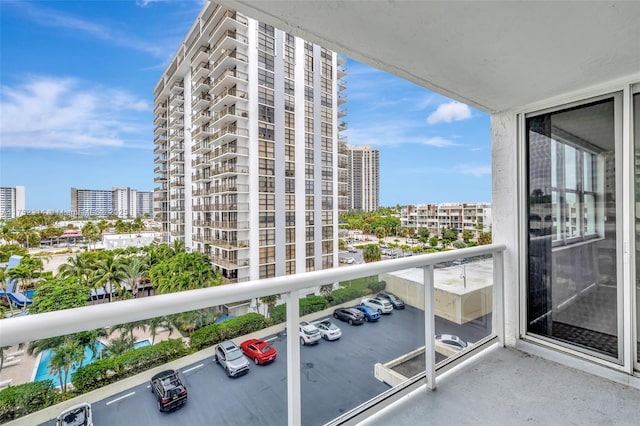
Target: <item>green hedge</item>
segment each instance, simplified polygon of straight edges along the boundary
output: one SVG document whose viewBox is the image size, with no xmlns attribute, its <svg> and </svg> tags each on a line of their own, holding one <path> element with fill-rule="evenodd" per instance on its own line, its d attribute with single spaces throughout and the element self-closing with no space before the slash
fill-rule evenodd
<svg viewBox="0 0 640 426">
<path fill-rule="evenodd" d="M 356 299 L 366 296 L 369 292 L 369 290 L 358 288 L 348 288 L 343 288 L 333 291 L 328 297 L 328 302 L 330 306 L 334 306 Z"/>
<path fill-rule="evenodd" d="M 256 313 L 250 313 L 233 318 L 218 324 L 213 324 L 199 329 L 194 332 L 191 338 L 191 347 L 196 350 L 200 350 L 214 345 L 223 341 L 254 332 L 267 327 L 268 323 L 266 319 L 263 315 Z"/>
<path fill-rule="evenodd" d="M 112 358 L 98 360 L 80 367 L 72 376 L 72 381 L 74 388 L 77 392 L 84 393 L 107 385 L 143 371 L 174 360 L 189 354 L 190 350 L 184 344 L 181 339 L 170 339 L 150 346 L 141 347 Z"/>
<path fill-rule="evenodd" d="M 58 392 L 52 380 L 44 380 L 8 387 L 0 392 L 0 423 L 4 423 L 15 418 L 24 416 L 52 405 L 56 403 L 58 398 Z"/>
<path fill-rule="evenodd" d="M 371 291 L 374 294 L 379 292 L 385 289 L 386 285 L 386 281 L 377 281 L 379 282 L 374 282 L 367 284 L 367 286 Z"/>
</svg>

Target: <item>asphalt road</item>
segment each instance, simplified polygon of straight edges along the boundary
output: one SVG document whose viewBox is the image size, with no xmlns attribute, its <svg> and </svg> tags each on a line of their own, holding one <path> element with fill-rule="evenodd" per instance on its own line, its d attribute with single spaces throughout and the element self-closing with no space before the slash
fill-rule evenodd
<svg viewBox="0 0 640 426">
<path fill-rule="evenodd" d="M 213 362 L 211 357 L 180 370 L 186 382 L 189 393 L 187 403 L 173 412 L 162 413 L 157 410 L 155 397 L 146 383 L 92 404 L 95 425 L 141 426 L 184 425 L 287 425 L 286 343 L 285 336 L 273 336 L 273 344 L 278 352 L 278 359 L 273 363 L 262 366 L 251 365 L 250 373 L 237 378 L 228 378 L 221 367 Z M 378 322 L 354 326 L 335 320 L 344 333 L 340 340 L 332 342 L 322 340 L 317 345 L 301 347 L 301 383 L 302 417 L 303 425 L 321 425 L 388 389 L 387 385 L 374 379 L 374 363 L 387 362 L 424 344 L 424 324 L 422 311 L 410 307 L 385 316 Z M 436 333 L 456 334 L 469 342 L 475 342 L 488 333 L 481 323 L 461 326 L 436 317 Z M 50 421 L 45 425 L 54 425 L 54 421 Z M 490 327 L 490 320 L 485 326 Z"/>
</svg>

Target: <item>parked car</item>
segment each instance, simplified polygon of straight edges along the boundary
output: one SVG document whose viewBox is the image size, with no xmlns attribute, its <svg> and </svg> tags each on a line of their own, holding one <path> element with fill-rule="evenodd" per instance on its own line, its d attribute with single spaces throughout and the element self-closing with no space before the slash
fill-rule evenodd
<svg viewBox="0 0 640 426">
<path fill-rule="evenodd" d="M 223 367 L 228 377 L 236 377 L 240 375 L 248 373 L 250 365 L 249 361 L 244 355 L 241 349 L 233 341 L 224 341 L 217 345 L 215 350 L 214 361 Z"/>
<path fill-rule="evenodd" d="M 153 376 L 150 381 L 150 386 L 151 390 L 156 396 L 159 411 L 169 411 L 183 405 L 187 400 L 187 388 L 177 371 L 173 370 L 165 370 Z"/>
<path fill-rule="evenodd" d="M 358 251 L 357 249 L 353 247 L 349 247 L 348 250 L 349 252 L 353 253 L 357 253 Z"/>
<path fill-rule="evenodd" d="M 315 324 L 319 330 L 323 339 L 328 340 L 336 340 L 340 338 L 342 334 L 340 328 L 330 321 L 326 320 Z"/>
<path fill-rule="evenodd" d="M 366 298 L 361 300 L 361 305 L 369 306 L 377 311 L 381 314 L 388 314 L 392 313 L 393 309 L 392 304 L 388 300 L 379 298 Z"/>
<path fill-rule="evenodd" d="M 56 426 L 93 426 L 91 406 L 89 403 L 79 403 L 81 404 L 74 405 L 63 411 L 57 416 Z"/>
<path fill-rule="evenodd" d="M 249 358 L 253 360 L 256 365 L 261 364 L 265 364 L 275 360 L 277 356 L 277 352 L 275 348 L 263 340 L 259 339 L 250 339 L 241 343 L 240 347 L 243 353 Z"/>
<path fill-rule="evenodd" d="M 363 313 L 364 317 L 364 321 L 370 322 L 378 321 L 380 318 L 380 313 L 376 310 L 366 305 L 357 305 L 359 306 L 354 306 L 353 308 L 358 310 Z"/>
<path fill-rule="evenodd" d="M 333 317 L 342 321 L 346 321 L 351 325 L 358 325 L 364 323 L 364 314 L 358 310 L 353 308 L 338 308 L 334 310 Z"/>
<path fill-rule="evenodd" d="M 468 347 L 469 345 L 467 342 L 457 336 L 448 334 L 435 335 L 435 341 L 444 345 L 452 348 L 458 350 L 462 350 Z"/>
<path fill-rule="evenodd" d="M 392 305 L 394 309 L 405 309 L 405 304 L 402 300 L 392 293 L 385 291 L 381 291 L 375 296 L 378 298 L 383 299 L 387 299 Z"/>
<path fill-rule="evenodd" d="M 319 329 L 314 325 L 304 321 L 300 323 L 299 327 L 300 335 L 300 343 L 303 345 L 309 345 L 317 343 L 321 338 L 321 333 Z"/>
</svg>

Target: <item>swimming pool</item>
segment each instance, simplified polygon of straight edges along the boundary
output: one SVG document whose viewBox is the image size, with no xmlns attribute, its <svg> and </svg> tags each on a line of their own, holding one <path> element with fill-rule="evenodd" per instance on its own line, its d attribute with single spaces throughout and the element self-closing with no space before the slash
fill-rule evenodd
<svg viewBox="0 0 640 426">
<path fill-rule="evenodd" d="M 48 380 L 52 380 L 55 386 L 61 386 L 58 374 L 51 374 L 49 370 L 50 362 L 53 353 L 48 350 L 42 352 L 36 373 L 33 381 Z M 81 365 L 86 365 L 94 361 L 95 359 L 88 345 L 84 352 L 84 360 Z M 138 348 L 151 345 L 150 339 L 143 339 L 145 340 L 138 341 L 134 343 L 134 348 Z M 100 358 L 100 354 L 105 347 L 106 346 L 98 341 L 97 346 L 97 357 Z M 70 383 L 72 375 L 78 368 L 70 368 L 68 376 L 68 383 Z"/>
</svg>

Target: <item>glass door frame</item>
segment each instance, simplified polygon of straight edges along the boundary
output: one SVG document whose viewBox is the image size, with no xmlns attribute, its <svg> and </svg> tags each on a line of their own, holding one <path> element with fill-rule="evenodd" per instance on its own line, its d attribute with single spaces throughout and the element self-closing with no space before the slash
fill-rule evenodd
<svg viewBox="0 0 640 426">
<path fill-rule="evenodd" d="M 518 151 L 517 156 L 519 223 L 519 239 L 518 250 L 521 254 L 518 261 L 519 293 L 519 339 L 536 343 L 604 365 L 625 373 L 640 376 L 640 364 L 637 346 L 640 338 L 636 319 L 640 312 L 636 295 L 636 276 L 635 269 L 636 261 L 635 220 L 635 158 L 634 132 L 640 131 L 640 129 L 633 129 L 633 114 L 640 114 L 633 111 L 633 95 L 640 92 L 640 81 L 637 77 L 631 81 L 603 86 L 601 89 L 570 96 L 516 112 Z M 618 359 L 601 355 L 579 347 L 539 335 L 527 332 L 528 262 L 528 196 L 527 192 L 528 178 L 526 121 L 527 117 L 587 104 L 595 100 L 613 96 L 614 101 L 616 201 L 616 269 L 617 283 Z M 640 141 L 640 135 L 635 140 Z"/>
</svg>

